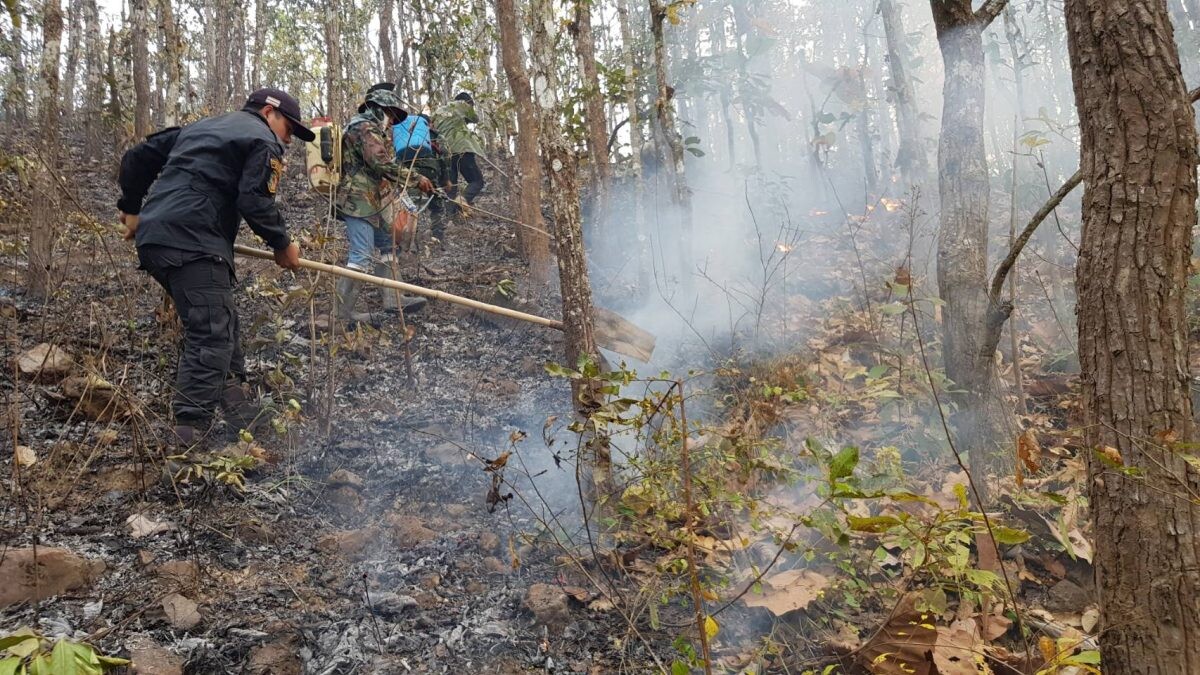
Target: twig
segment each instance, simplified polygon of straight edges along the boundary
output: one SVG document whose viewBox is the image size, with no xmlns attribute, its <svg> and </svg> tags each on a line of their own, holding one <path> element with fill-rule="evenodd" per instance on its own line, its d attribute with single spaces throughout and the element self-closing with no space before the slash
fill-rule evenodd
<svg viewBox="0 0 1200 675">
<path fill-rule="evenodd" d="M 686 420 L 684 386 L 682 380 L 675 380 L 680 396 L 681 451 L 683 488 L 685 504 L 685 533 L 690 586 L 696 618 L 698 634 L 702 652 L 705 675 L 712 675 L 711 656 L 698 571 L 696 564 L 694 526 L 694 507 L 692 494 L 690 453 L 688 439 L 688 430 Z"/>
</svg>

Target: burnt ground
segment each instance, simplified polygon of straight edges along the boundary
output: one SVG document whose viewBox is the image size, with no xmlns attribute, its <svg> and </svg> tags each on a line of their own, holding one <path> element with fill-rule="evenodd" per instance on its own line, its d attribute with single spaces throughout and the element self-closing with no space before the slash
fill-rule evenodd
<svg viewBox="0 0 1200 675">
<path fill-rule="evenodd" d="M 307 274 L 295 278 L 264 261 L 240 261 L 238 298 L 251 377 L 279 413 L 294 399 L 303 412 L 282 435 L 268 425 L 257 432 L 253 452 L 267 461 L 248 473 L 244 491 L 211 480 L 172 484 L 162 480 L 163 436 L 177 341 L 171 325 L 157 316 L 158 288 L 137 270 L 133 249 L 111 230 L 116 193 L 109 167 L 77 163 L 70 175 L 71 194 L 63 209 L 74 213 L 58 236 L 56 295 L 44 306 L 21 296 L 25 260 L 18 236 L 26 210 L 15 178 L 6 184 L 12 200 L 6 204 L 3 299 L 5 333 L 3 363 L 41 342 L 53 342 L 76 357 L 75 373 L 88 372 L 112 384 L 118 409 L 134 412 L 96 421 L 54 382 L 3 379 L 8 417 L 21 423 L 4 441 L 3 472 L 14 475 L 2 503 L 3 552 L 29 547 L 61 548 L 105 566 L 92 585 L 0 610 L 0 634 L 27 625 L 47 635 L 86 638 L 108 654 L 140 657 L 142 672 L 159 672 L 151 662 L 183 664 L 186 673 L 636 672 L 652 665 L 645 644 L 668 653 L 671 637 L 633 638 L 616 612 L 594 611 L 557 591 L 534 614 L 525 600 L 531 585 L 574 583 L 556 547 L 538 540 L 540 512 L 570 517 L 575 482 L 569 464 L 557 465 L 542 443 L 521 443 L 507 479 L 539 471 L 551 511 L 528 489 L 490 509 L 487 503 L 492 477 L 483 464 L 510 448 L 518 430 L 539 439 L 545 418 L 569 411 L 569 391 L 542 370 L 562 352 L 561 335 L 541 328 L 492 322 L 438 302 L 411 318 L 413 382 L 409 380 L 398 327 L 343 337 L 333 357 L 322 337 L 311 343 Z M 406 276 L 454 293 L 494 300 L 499 281 L 513 279 L 519 296 L 527 285 L 510 225 L 481 215 L 450 227 L 447 246 L 425 248 L 404 260 Z M 292 229 L 301 228 L 304 255 L 340 262 L 338 232 L 322 231 L 320 198 L 305 191 L 295 166 L 281 196 Z M 482 208 L 504 212 L 505 179 L 492 172 Z M 12 438 L 36 452 L 37 463 L 18 472 L 12 465 Z M 517 299 L 525 308 L 556 315 L 554 298 Z M 164 526 L 154 534 L 133 533 L 139 515 Z M 322 283 L 313 304 L 319 316 L 327 305 L 328 283 Z M 199 618 L 176 607 L 194 601 Z M 375 292 L 367 291 L 364 305 L 379 307 Z"/>
</svg>

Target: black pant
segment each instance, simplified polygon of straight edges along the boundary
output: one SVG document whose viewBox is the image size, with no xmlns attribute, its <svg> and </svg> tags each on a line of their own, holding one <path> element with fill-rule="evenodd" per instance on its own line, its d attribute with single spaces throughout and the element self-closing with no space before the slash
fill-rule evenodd
<svg viewBox="0 0 1200 675">
<path fill-rule="evenodd" d="M 471 205 L 480 192 L 481 193 L 485 186 L 483 175 L 477 164 L 475 153 L 460 153 L 451 156 L 449 171 L 449 179 L 452 185 L 451 197 L 456 197 L 458 184 L 460 176 L 468 183 L 463 195 L 466 202 Z"/>
<path fill-rule="evenodd" d="M 211 421 L 228 380 L 244 381 L 245 377 L 244 358 L 240 345 L 239 322 L 233 296 L 234 275 L 230 264 L 217 256 L 158 246 L 145 245 L 137 248 L 141 265 L 172 297 L 184 328 L 183 345 L 178 366 L 172 410 L 177 424 L 202 428 Z"/>
</svg>

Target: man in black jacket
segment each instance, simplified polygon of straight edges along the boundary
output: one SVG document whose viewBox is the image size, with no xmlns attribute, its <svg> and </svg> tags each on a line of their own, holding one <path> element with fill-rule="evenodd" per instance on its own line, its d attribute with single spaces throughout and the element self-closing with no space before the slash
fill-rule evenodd
<svg viewBox="0 0 1200 675">
<path fill-rule="evenodd" d="M 315 134 L 302 123 L 298 101 L 283 91 L 267 88 L 252 92 L 242 110 L 202 120 L 182 128 L 170 128 L 152 135 L 123 155 L 119 179 L 122 195 L 117 205 L 127 240 L 135 237 L 140 265 L 171 295 L 184 328 L 183 347 L 177 373 L 172 410 L 175 420 L 175 442 L 187 449 L 204 438 L 219 403 L 225 407 L 231 422 L 249 423 L 244 414 L 249 405 L 236 309 L 233 298 L 234 272 L 233 246 L 241 219 L 275 251 L 275 262 L 286 270 L 299 268 L 299 248 L 290 238 L 274 199 L 283 170 L 282 152 L 293 136 L 310 142 Z"/>
</svg>

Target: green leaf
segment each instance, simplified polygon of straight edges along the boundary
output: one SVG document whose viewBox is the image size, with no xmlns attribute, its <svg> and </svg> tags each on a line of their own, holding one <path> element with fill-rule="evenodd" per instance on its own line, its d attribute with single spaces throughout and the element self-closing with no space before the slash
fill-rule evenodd
<svg viewBox="0 0 1200 675">
<path fill-rule="evenodd" d="M 1028 541 L 1031 537 L 1030 533 L 1020 529 L 1011 528 L 1003 526 L 994 526 L 992 530 L 996 543 L 1004 545 L 1016 545 Z"/>
<path fill-rule="evenodd" d="M 907 305 L 898 302 L 885 305 L 883 305 L 880 309 L 881 314 L 888 316 L 894 316 L 899 315 L 907 311 Z"/>
<path fill-rule="evenodd" d="M 848 516 L 848 522 L 850 529 L 857 532 L 870 533 L 876 534 L 884 532 L 902 523 L 900 519 L 893 516 L 882 516 L 864 517 Z"/>
<path fill-rule="evenodd" d="M 17 675 L 21 662 L 21 657 L 12 656 L 1 660 L 0 661 L 0 675 Z"/>
<path fill-rule="evenodd" d="M 688 146 L 684 149 L 691 154 L 697 157 L 701 157 L 705 156 L 705 152 L 693 146 Z"/>
<path fill-rule="evenodd" d="M 1070 660 L 1077 664 L 1094 665 L 1101 665 L 1101 652 L 1094 650 L 1086 650 L 1074 655 Z"/>
<path fill-rule="evenodd" d="M 868 371 L 867 376 L 870 379 L 878 379 L 884 376 L 891 367 L 886 364 L 881 364 L 873 367 Z"/>
<path fill-rule="evenodd" d="M 683 662 L 680 660 L 675 660 L 672 664 L 671 669 L 672 675 L 689 675 L 691 671 L 689 667 Z"/>
<path fill-rule="evenodd" d="M 830 466 L 830 476 L 831 480 L 835 480 L 847 477 L 852 474 L 859 461 L 859 448 L 852 446 L 843 449 L 836 454 L 832 460 Z"/>
<path fill-rule="evenodd" d="M 97 659 L 100 665 L 107 669 L 108 668 L 112 668 L 131 665 L 131 660 L 121 658 L 97 655 Z"/>
<path fill-rule="evenodd" d="M 550 375 L 554 377 L 563 377 L 570 378 L 577 375 L 577 373 L 557 363 L 548 362 L 544 366 L 545 371 Z"/>
</svg>

